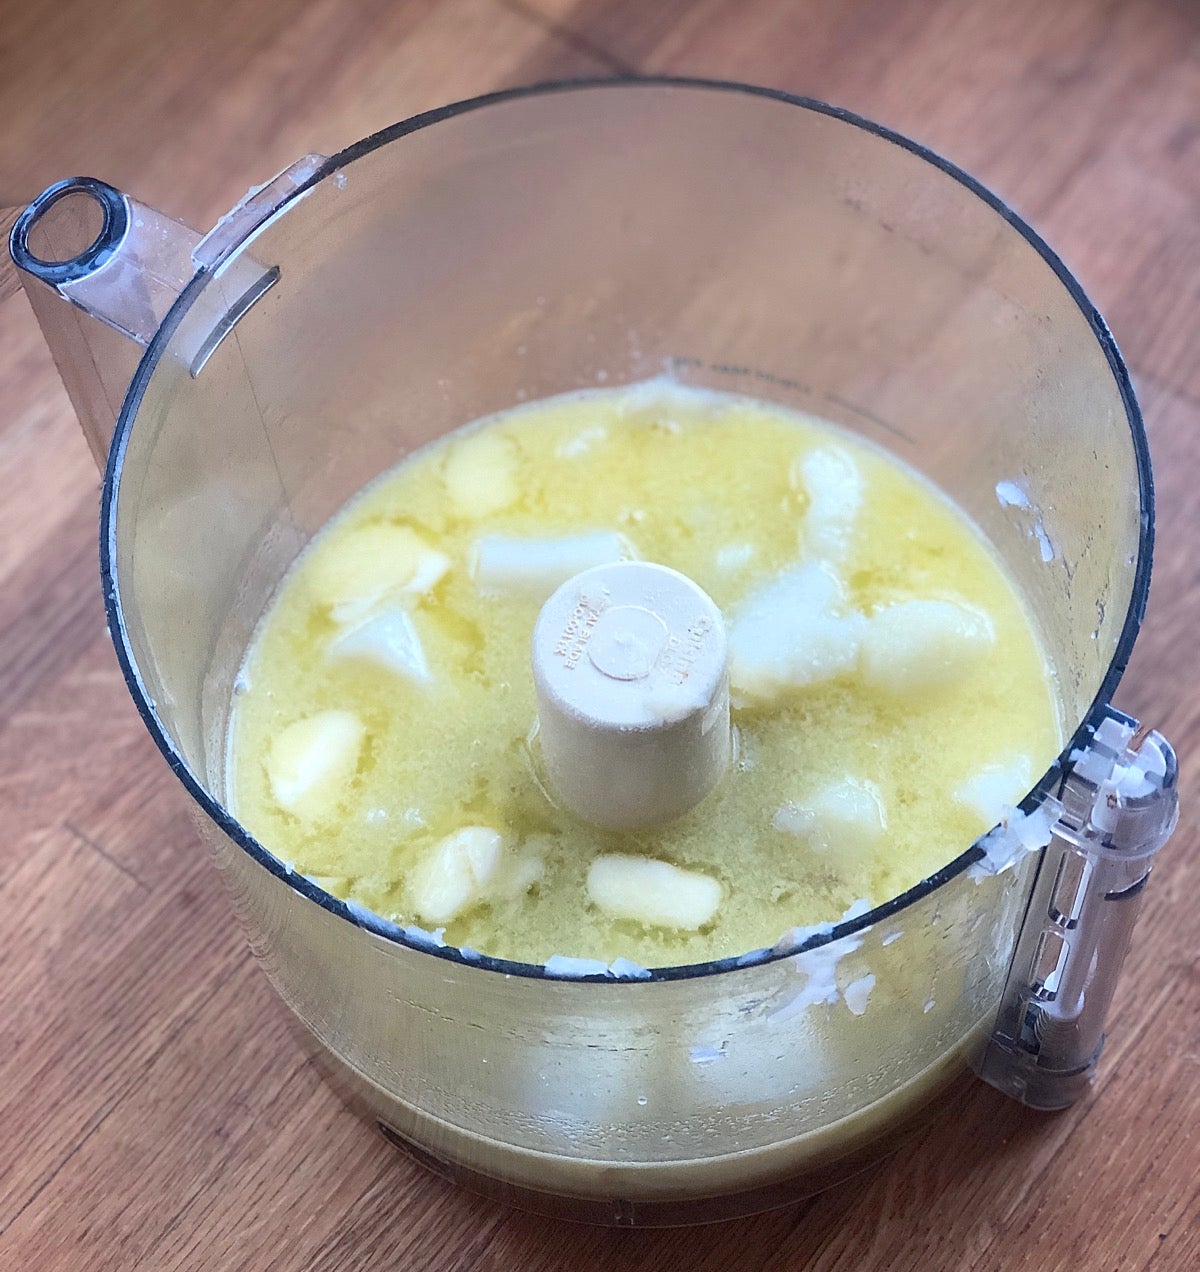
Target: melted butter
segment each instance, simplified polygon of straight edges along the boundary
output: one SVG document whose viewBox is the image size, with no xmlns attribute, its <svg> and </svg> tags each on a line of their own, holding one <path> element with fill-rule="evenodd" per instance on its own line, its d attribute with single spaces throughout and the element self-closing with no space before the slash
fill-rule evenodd
<svg viewBox="0 0 1200 1272">
<path fill-rule="evenodd" d="M 835 920 L 858 900 L 877 904 L 909 888 L 962 852 L 993 820 L 976 803 L 953 797 L 983 771 L 1043 772 L 1060 747 L 1058 712 L 1041 648 L 1017 592 L 977 530 L 948 499 L 896 460 L 826 423 L 757 401 L 652 384 L 535 402 L 461 430 L 413 455 L 374 483 L 326 526 L 286 577 L 252 641 L 230 729 L 230 786 L 235 813 L 263 844 L 332 892 L 400 923 L 422 922 L 413 893 L 441 843 L 469 826 L 500 832 L 510 875 L 527 882 L 490 891 L 446 924 L 446 942 L 538 963 L 555 954 L 657 966 L 702 961 L 772 944 L 785 929 Z M 950 599 L 987 616 L 994 646 L 947 692 L 896 694 L 871 685 L 855 670 L 763 700 L 743 697 L 733 713 L 739 761 L 711 796 L 675 824 L 639 832 L 601 832 L 557 810 L 538 785 L 527 739 L 536 716 L 528 650 L 540 598 L 477 587 L 470 564 L 484 535 L 545 539 L 596 531 L 622 536 L 642 559 L 667 564 L 694 579 L 732 621 L 747 599 L 820 549 L 803 480 L 806 457 L 833 446 L 861 475 L 862 499 L 849 532 L 837 538 L 846 604 L 865 615 L 914 598 Z M 720 881 L 722 900 L 713 918 L 695 932 L 608 917 L 590 902 L 585 884 L 593 861 L 613 852 L 644 855 Z M 328 712 L 349 712 L 362 724 L 354 768 L 322 798 L 283 808 L 269 780 L 273 745 L 295 723 Z M 405 640 L 418 639 L 424 675 L 402 674 L 414 661 L 333 656 L 356 589 L 403 607 Z M 866 789 L 849 802 L 855 822 L 844 837 L 812 829 L 812 812 Z M 384 564 L 358 550 L 369 542 L 398 544 Z M 877 802 L 886 821 L 882 834 L 860 826 Z"/>
</svg>

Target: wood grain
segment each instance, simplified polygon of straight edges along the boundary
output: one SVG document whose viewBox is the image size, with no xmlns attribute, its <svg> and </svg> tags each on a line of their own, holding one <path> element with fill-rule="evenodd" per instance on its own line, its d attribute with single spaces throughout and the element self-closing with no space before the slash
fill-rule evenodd
<svg viewBox="0 0 1200 1272">
<path fill-rule="evenodd" d="M 1185 768 L 1200 742 L 1200 552 L 1200 102 L 1200 10 L 1187 0 L 969 2 L 965 0 L 743 0 L 370 0 L 229 0 L 0 3 L 0 204 L 15 204 L 64 174 L 94 173 L 202 227 L 247 189 L 305 151 L 328 151 L 415 111 L 508 84 L 568 75 L 648 71 L 745 79 L 827 98 L 917 136 L 976 173 L 1033 218 L 1076 270 L 1110 320 L 1139 381 L 1158 472 L 1159 548 L 1151 612 L 1118 701 L 1171 735 L 1185 763 L 1184 820 L 1154 877 L 1110 1025 L 1111 1039 L 1094 1098 L 1053 1119 L 1028 1113 L 980 1085 L 905 1154 L 823 1196 L 762 1218 L 683 1232 L 594 1232 L 518 1214 L 453 1190 L 397 1155 L 341 1109 L 294 1046 L 265 981 L 250 961 L 176 789 L 127 699 L 105 631 L 96 573 L 96 475 L 28 309 L 19 297 L 0 305 L 0 792 L 5 831 L 0 860 L 0 1267 L 48 1269 L 185 1268 L 646 1269 L 1181 1268 L 1200 1267 L 1200 933 L 1194 896 L 1200 850 Z"/>
</svg>

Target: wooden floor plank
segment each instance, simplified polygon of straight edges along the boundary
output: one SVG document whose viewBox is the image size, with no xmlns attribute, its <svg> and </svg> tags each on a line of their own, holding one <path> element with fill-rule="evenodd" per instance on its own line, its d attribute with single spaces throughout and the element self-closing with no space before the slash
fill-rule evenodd
<svg viewBox="0 0 1200 1272">
<path fill-rule="evenodd" d="M 0 956 L 0 1015 L 5 1043 L 0 1050 L 0 1087 L 6 1143 L 20 1143 L 22 1151 L 8 1158 L 0 1183 L 0 1228 L 7 1228 L 95 1128 L 98 1119 L 106 1119 L 164 1048 L 169 1048 L 181 1024 L 245 955 L 227 917 L 228 902 L 205 861 L 181 870 L 178 888 L 154 896 L 75 833 L 64 828 L 50 834 L 0 890 L 0 924 L 6 935 Z M 205 966 L 208 976 L 194 976 L 196 966 Z"/>
</svg>

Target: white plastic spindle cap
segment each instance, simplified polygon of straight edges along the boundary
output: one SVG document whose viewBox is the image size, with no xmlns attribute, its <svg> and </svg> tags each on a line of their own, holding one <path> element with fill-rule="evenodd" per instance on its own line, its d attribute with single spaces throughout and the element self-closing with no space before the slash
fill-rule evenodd
<svg viewBox="0 0 1200 1272">
<path fill-rule="evenodd" d="M 566 582 L 546 601 L 533 631 L 532 664 L 538 703 L 540 744 L 546 777 L 555 797 L 583 819 L 610 828 L 631 828 L 663 823 L 687 812 L 710 792 L 730 763 L 731 749 L 726 639 L 721 613 L 705 592 L 682 574 L 661 565 L 630 561 L 589 568 Z"/>
</svg>

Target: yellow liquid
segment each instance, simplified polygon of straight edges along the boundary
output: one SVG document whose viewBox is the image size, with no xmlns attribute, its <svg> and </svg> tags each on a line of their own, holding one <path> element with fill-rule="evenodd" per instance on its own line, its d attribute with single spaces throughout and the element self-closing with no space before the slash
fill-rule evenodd
<svg viewBox="0 0 1200 1272">
<path fill-rule="evenodd" d="M 506 861 L 536 855 L 541 876 L 525 886 L 486 895 L 445 924 L 445 942 L 531 963 L 559 955 L 660 966 L 702 961 L 772 944 L 791 927 L 835 921 L 855 902 L 876 905 L 912 886 L 957 856 L 996 820 L 960 794 L 966 784 L 993 766 L 1027 774 L 1004 798 L 1017 799 L 1060 749 L 1060 726 L 1045 659 L 1018 593 L 975 527 L 947 498 L 900 463 L 829 424 L 764 403 L 655 383 L 622 390 L 588 392 L 531 404 L 463 429 L 415 454 L 376 481 L 327 525 L 284 580 L 249 651 L 230 730 L 230 787 L 236 814 L 265 846 L 331 892 L 397 922 L 439 927 L 414 908 L 413 878 L 440 842 L 465 826 L 492 828 L 502 836 Z M 585 824 L 555 806 L 539 786 L 527 738 L 537 714 L 528 658 L 539 597 L 482 590 L 472 575 L 473 550 L 484 534 L 539 538 L 601 530 L 621 533 L 641 559 L 671 566 L 700 584 L 734 626 L 748 599 L 813 552 L 805 526 L 811 497 L 795 474 L 807 453 L 832 448 L 858 468 L 864 494 L 838 568 L 848 608 L 868 616 L 910 598 L 949 599 L 987 617 L 995 642 L 950 689 L 896 694 L 868 684 L 854 666 L 827 680 L 759 698 L 733 692 L 739 759 L 714 792 L 680 820 L 651 830 L 612 833 Z M 445 560 L 436 582 L 383 599 L 404 607 L 423 650 L 429 679 L 419 684 L 366 658 L 332 657 L 372 528 L 403 526 Z M 713 917 L 695 932 L 611 917 L 588 898 L 587 871 L 598 854 L 646 855 L 719 880 L 722 899 Z M 301 812 L 281 807 L 271 775 L 272 746 L 286 727 L 328 711 L 352 713 L 360 729 L 352 759 Z M 779 812 L 846 778 L 873 785 L 887 828 L 868 852 L 781 829 Z"/>
</svg>

